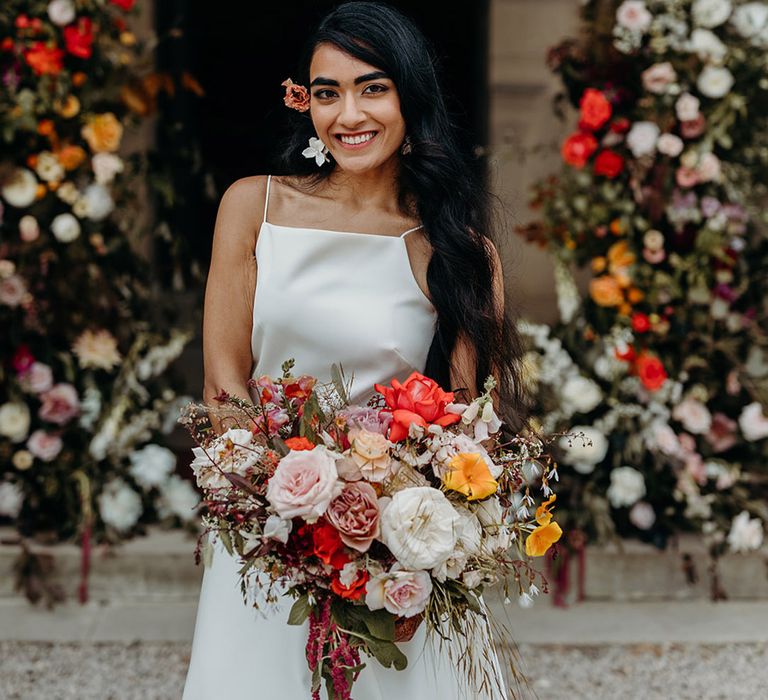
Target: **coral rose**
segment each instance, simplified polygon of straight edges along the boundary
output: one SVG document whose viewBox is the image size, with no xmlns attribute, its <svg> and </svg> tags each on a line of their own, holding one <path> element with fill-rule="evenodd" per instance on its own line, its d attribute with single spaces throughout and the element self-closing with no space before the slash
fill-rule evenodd
<svg viewBox="0 0 768 700">
<path fill-rule="evenodd" d="M 122 137 L 123 131 L 123 127 L 114 114 L 110 112 L 93 116 L 82 129 L 82 135 L 93 152 L 113 152 L 118 150 Z"/>
<path fill-rule="evenodd" d="M 594 131 L 602 127 L 610 118 L 612 114 L 612 108 L 610 103 L 602 92 L 593 88 L 587 88 L 584 92 L 580 101 L 580 117 L 579 126 L 589 130 Z"/>
<path fill-rule="evenodd" d="M 651 391 L 655 391 L 661 388 L 667 379 L 667 374 L 664 367 L 659 358 L 646 352 L 641 352 L 635 361 L 635 370 L 645 388 Z"/>
<path fill-rule="evenodd" d="M 454 392 L 446 392 L 433 380 L 417 372 L 413 372 L 402 384 L 396 379 L 392 379 L 392 387 L 376 384 L 375 388 L 383 395 L 387 404 L 392 410 L 392 421 L 389 438 L 391 442 L 399 442 L 408 437 L 410 426 L 415 424 L 425 429 L 430 425 L 434 424 L 445 427 L 459 421 L 462 416 L 446 412 L 446 406 L 454 401 Z"/>
<path fill-rule="evenodd" d="M 305 112 L 309 110 L 310 106 L 310 96 L 305 86 L 296 84 L 290 79 L 286 79 L 281 85 L 285 87 L 285 91 L 284 104 L 288 107 L 296 110 L 300 112 Z"/>
<path fill-rule="evenodd" d="M 594 174 L 604 176 L 612 179 L 618 176 L 622 172 L 624 165 L 624 160 L 622 156 L 614 151 L 607 149 L 599 153 L 594 162 Z"/>
<path fill-rule="evenodd" d="M 600 306 L 607 307 L 613 307 L 620 306 L 624 301 L 624 296 L 621 287 L 618 282 L 614 277 L 608 275 L 604 275 L 599 277 L 592 279 L 589 286 L 590 295 L 594 302 Z"/>
<path fill-rule="evenodd" d="M 28 49 L 24 51 L 24 57 L 30 67 L 37 76 L 47 74 L 55 75 L 61 72 L 63 65 L 63 58 L 65 52 L 61 49 L 47 47 L 42 41 L 37 41 Z"/>
<path fill-rule="evenodd" d="M 592 134 L 579 132 L 571 135 L 566 139 L 561 148 L 561 154 L 564 161 L 573 167 L 578 168 L 583 168 L 593 153 L 597 150 L 598 144 L 596 139 Z"/>
<path fill-rule="evenodd" d="M 331 591 L 345 600 L 358 600 L 366 594 L 366 585 L 370 578 L 368 573 L 365 569 L 356 571 L 356 576 L 349 584 L 345 584 L 341 578 L 341 574 L 335 573 L 331 582 Z M 353 567 L 353 564 L 348 565 Z"/>
<path fill-rule="evenodd" d="M 378 537 L 380 531 L 379 520 L 380 515 L 376 493 L 370 484 L 363 482 L 353 482 L 345 485 L 340 495 L 332 501 L 326 513 L 326 518 L 338 531 L 342 541 L 351 548 L 364 553 L 369 549 L 374 538 Z"/>
</svg>

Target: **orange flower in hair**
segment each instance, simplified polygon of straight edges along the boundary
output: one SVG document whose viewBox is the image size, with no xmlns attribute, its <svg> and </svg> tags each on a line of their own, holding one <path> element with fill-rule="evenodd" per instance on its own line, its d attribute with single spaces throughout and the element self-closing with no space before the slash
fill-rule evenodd
<svg viewBox="0 0 768 700">
<path fill-rule="evenodd" d="M 310 104 L 310 94 L 305 86 L 296 84 L 289 78 L 280 84 L 286 88 L 284 102 L 287 107 L 303 112 L 309 110 Z"/>
</svg>

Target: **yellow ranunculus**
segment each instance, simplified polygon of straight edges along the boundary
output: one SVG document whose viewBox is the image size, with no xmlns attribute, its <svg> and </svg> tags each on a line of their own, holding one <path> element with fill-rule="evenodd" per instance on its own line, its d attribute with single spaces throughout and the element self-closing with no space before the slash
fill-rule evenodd
<svg viewBox="0 0 768 700">
<path fill-rule="evenodd" d="M 487 497 L 495 493 L 499 486 L 491 474 L 490 470 L 482 455 L 478 453 L 463 453 L 456 454 L 449 462 L 450 471 L 443 477 L 443 482 L 446 488 L 457 491 L 465 495 L 468 500 L 479 500 Z"/>
<path fill-rule="evenodd" d="M 87 141 L 89 146 L 93 152 L 115 152 L 119 148 L 123 133 L 123 127 L 114 114 L 110 112 L 92 116 L 81 130 L 83 138 Z"/>
<path fill-rule="evenodd" d="M 555 522 L 550 522 L 534 529 L 529 535 L 525 543 L 526 554 L 529 556 L 542 556 L 547 552 L 551 545 L 558 541 L 562 535 L 562 531 L 559 525 Z"/>
</svg>

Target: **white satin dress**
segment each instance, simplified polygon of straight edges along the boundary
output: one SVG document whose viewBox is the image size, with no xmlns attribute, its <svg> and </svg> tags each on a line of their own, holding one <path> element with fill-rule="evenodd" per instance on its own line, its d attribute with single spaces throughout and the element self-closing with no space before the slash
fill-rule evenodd
<svg viewBox="0 0 768 700">
<path fill-rule="evenodd" d="M 437 314 L 413 277 L 405 240 L 408 230 L 399 237 L 277 225 L 267 221 L 270 182 L 268 178 L 264 217 L 256 244 L 257 279 L 252 328 L 253 376 L 280 376 L 283 361 L 295 358 L 295 373 L 312 375 L 329 382 L 331 363 L 341 363 L 348 378 L 354 372 L 353 401 L 367 400 L 374 383 L 388 382 L 393 376 L 403 380 L 415 369 L 423 372 Z M 311 681 L 305 655 L 308 626 L 289 626 L 286 621 L 292 598 L 265 615 L 245 605 L 239 586 L 237 561 L 218 545 L 211 565 L 204 573 L 197 614 L 191 658 L 182 700 L 309 700 Z M 353 700 L 422 700 L 428 697 L 452 700 L 502 696 L 476 693 L 455 670 L 445 651 L 426 641 L 423 624 L 410 642 L 400 645 L 409 662 L 404 672 L 386 668 L 362 655 L 366 665 L 353 688 Z"/>
</svg>

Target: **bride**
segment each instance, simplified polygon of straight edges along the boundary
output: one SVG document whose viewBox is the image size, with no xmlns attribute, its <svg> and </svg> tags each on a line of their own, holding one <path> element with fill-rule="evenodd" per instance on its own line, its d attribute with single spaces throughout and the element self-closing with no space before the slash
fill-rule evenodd
<svg viewBox="0 0 768 700">
<path fill-rule="evenodd" d="M 425 38 L 409 20 L 384 4 L 349 1 L 328 14 L 313 35 L 299 79 L 308 87 L 308 96 L 295 84 L 286 99 L 296 123 L 283 160 L 288 177 L 248 177 L 234 183 L 222 197 L 216 224 L 204 316 L 205 399 L 209 404 L 221 390 L 247 399 L 249 376 L 279 375 L 281 362 L 294 357 L 296 370 L 329 381 L 331 363 L 340 363 L 348 376 L 354 373 L 353 402 L 368 398 L 354 391 L 420 370 L 448 389 L 464 389 L 473 396 L 491 371 L 499 378 L 498 409 L 512 430 L 518 428 L 524 413 L 517 374 L 518 344 L 505 314 L 501 265 L 491 240 L 488 198 L 459 149 Z M 184 700 L 306 700 L 310 695 L 310 675 L 304 655 L 306 628 L 286 625 L 288 603 L 266 616 L 245 605 L 238 584 L 238 563 L 219 546 L 203 579 Z M 456 671 L 456 660 L 446 647 L 427 643 L 423 624 L 402 647 L 410 662 L 403 672 L 384 668 L 370 659 L 355 685 L 355 700 L 411 700 L 429 695 L 443 699 L 507 697 L 499 688 L 477 689 Z M 477 639 L 478 655 L 489 658 L 490 640 Z M 498 679 L 502 671 L 490 651 Z"/>
</svg>

